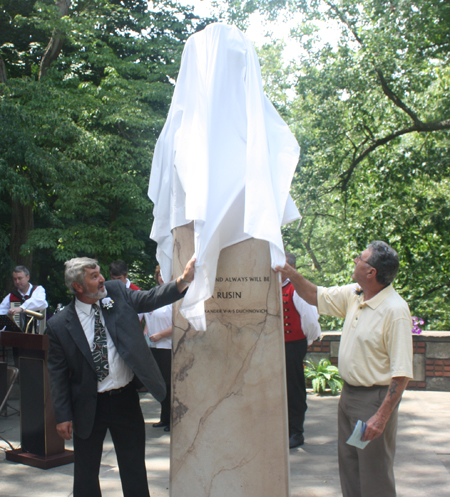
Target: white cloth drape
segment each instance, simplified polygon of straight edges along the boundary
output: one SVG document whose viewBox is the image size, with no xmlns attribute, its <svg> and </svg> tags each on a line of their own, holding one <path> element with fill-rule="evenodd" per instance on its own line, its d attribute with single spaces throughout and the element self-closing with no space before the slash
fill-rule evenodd
<svg viewBox="0 0 450 497">
<path fill-rule="evenodd" d="M 218 259 L 221 249 L 252 237 L 269 241 L 272 267 L 286 264 L 280 226 L 299 218 L 299 213 L 289 194 L 290 184 L 298 161 L 299 147 L 294 136 L 263 92 L 259 61 L 251 43 L 237 27 L 215 23 L 188 38 L 183 54 L 180 71 L 167 120 L 156 145 L 152 167 L 148 194 L 154 204 L 154 221 L 150 236 L 158 243 L 157 254 L 163 279 L 168 282 L 172 276 L 172 229 L 194 221 L 196 265 L 195 278 L 182 303 L 181 312 L 197 330 L 206 330 L 204 303 L 213 293 Z"/>
</svg>

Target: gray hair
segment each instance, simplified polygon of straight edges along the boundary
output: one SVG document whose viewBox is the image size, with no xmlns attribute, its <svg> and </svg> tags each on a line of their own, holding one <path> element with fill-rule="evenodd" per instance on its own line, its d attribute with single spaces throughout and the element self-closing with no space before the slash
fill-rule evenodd
<svg viewBox="0 0 450 497">
<path fill-rule="evenodd" d="M 287 263 L 291 266 L 295 268 L 296 266 L 296 257 L 295 255 L 291 253 L 286 251 L 285 254 Z"/>
<path fill-rule="evenodd" d="M 372 253 L 366 262 L 377 270 L 376 280 L 379 283 L 386 286 L 392 283 L 398 273 L 399 267 L 399 258 L 397 252 L 385 242 L 381 241 L 373 241 L 367 247 Z"/>
<path fill-rule="evenodd" d="M 30 276 L 30 272 L 29 271 L 26 267 L 22 265 L 19 265 L 14 268 L 13 273 L 17 273 L 22 272 L 27 276 L 29 277 Z"/>
<path fill-rule="evenodd" d="M 76 292 L 72 284 L 74 283 L 78 283 L 84 286 L 85 268 L 94 269 L 99 265 L 97 260 L 85 257 L 81 257 L 79 258 L 74 258 L 70 260 L 65 262 L 65 283 L 68 289 L 70 294 L 75 295 Z"/>
</svg>

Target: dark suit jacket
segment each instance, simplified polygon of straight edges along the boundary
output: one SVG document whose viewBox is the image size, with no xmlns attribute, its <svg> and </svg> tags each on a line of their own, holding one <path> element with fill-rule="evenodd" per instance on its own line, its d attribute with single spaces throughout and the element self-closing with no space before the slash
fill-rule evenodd
<svg viewBox="0 0 450 497">
<path fill-rule="evenodd" d="M 88 343 L 77 314 L 74 300 L 47 322 L 47 331 L 50 341 L 48 357 L 48 366 L 53 404 L 57 424 L 72 420 L 74 431 L 79 438 L 87 438 L 92 430 L 96 408 L 97 396 L 97 380 L 93 358 Z M 136 291 L 127 289 L 122 282 L 116 280 L 104 283 L 109 296 L 114 302 L 112 309 L 101 308 L 105 323 L 119 354 L 152 395 L 161 402 L 164 398 L 166 393 L 164 380 L 143 336 L 143 329 L 137 314 L 152 311 L 182 298 L 184 294 L 179 293 L 174 282 L 156 287 L 148 291 Z"/>
</svg>

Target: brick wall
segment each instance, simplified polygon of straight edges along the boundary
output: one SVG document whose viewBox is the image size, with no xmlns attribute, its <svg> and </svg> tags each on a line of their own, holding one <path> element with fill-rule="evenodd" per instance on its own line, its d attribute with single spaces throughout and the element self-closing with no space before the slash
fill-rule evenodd
<svg viewBox="0 0 450 497">
<path fill-rule="evenodd" d="M 408 389 L 413 390 L 421 390 L 450 391 L 450 332 L 442 332 L 426 331 L 421 334 L 413 336 L 414 370 L 414 378 L 409 382 Z M 337 365 L 341 332 L 324 332 L 320 341 L 315 342 L 308 348 L 308 352 L 305 359 L 317 362 L 322 358 L 328 358 L 332 364 Z"/>
<path fill-rule="evenodd" d="M 413 336 L 414 370 L 414 374 L 415 378 L 409 382 L 407 389 L 412 390 L 426 390 L 426 376 L 423 370 L 426 359 L 426 347 L 425 334 L 417 335 Z"/>
<path fill-rule="evenodd" d="M 450 360 L 426 359 L 426 377 L 450 377 Z"/>
</svg>

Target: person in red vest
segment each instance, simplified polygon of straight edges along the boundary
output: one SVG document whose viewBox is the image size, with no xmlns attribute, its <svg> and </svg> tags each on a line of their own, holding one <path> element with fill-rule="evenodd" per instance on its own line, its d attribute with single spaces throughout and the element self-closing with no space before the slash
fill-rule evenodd
<svg viewBox="0 0 450 497">
<path fill-rule="evenodd" d="M 306 397 L 306 388 L 304 374 L 303 361 L 307 351 L 308 345 L 321 336 L 321 330 L 318 320 L 319 316 L 316 307 L 309 304 L 299 297 L 289 279 L 285 279 L 282 285 L 282 292 L 284 327 L 286 366 L 286 374 L 289 430 L 289 449 L 304 445 L 304 421 L 307 408 Z M 296 264 L 296 256 L 286 251 L 286 263 L 295 268 Z"/>
<path fill-rule="evenodd" d="M 111 280 L 120 280 L 127 286 L 125 287 L 134 290 L 141 290 L 140 288 L 131 282 L 128 278 L 128 268 L 126 263 L 122 260 L 118 260 L 112 262 L 109 267 L 110 276 Z"/>
<path fill-rule="evenodd" d="M 41 286 L 32 285 L 29 281 L 30 277 L 30 271 L 24 266 L 20 265 L 15 267 L 12 274 L 14 285 L 16 289 L 6 296 L 0 305 L 0 315 L 7 315 L 14 316 L 20 313 L 20 325 L 24 332 L 27 320 L 24 310 L 37 311 L 44 311 L 48 306 L 45 289 Z M 20 306 L 12 306 L 13 303 L 20 303 Z"/>
</svg>

